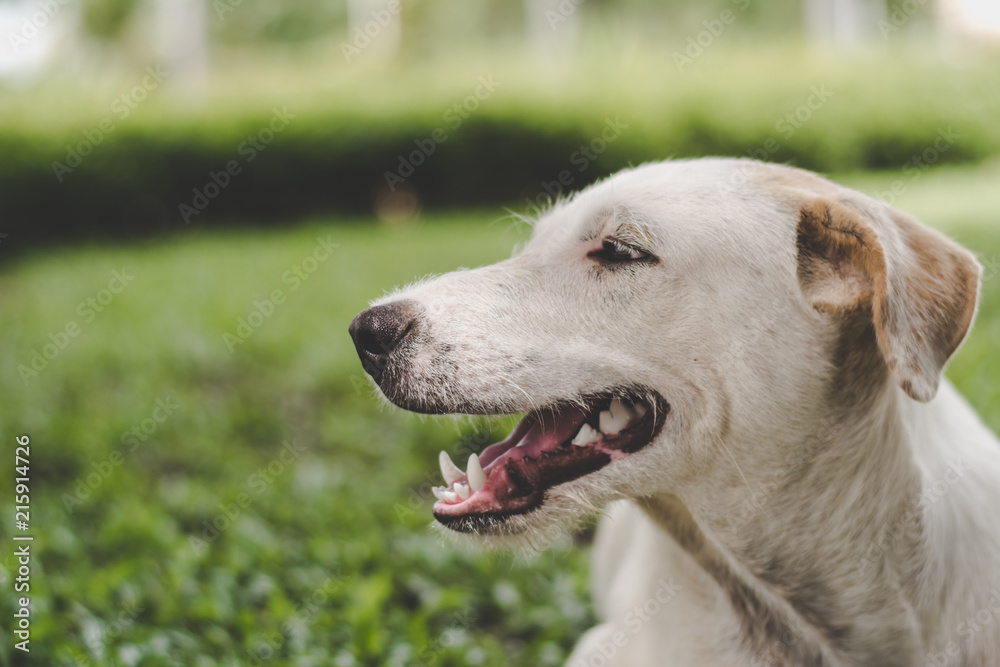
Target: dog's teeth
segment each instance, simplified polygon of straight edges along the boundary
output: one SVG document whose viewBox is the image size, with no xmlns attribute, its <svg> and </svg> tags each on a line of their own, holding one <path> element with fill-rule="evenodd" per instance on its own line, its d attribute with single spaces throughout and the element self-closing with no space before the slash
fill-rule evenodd
<svg viewBox="0 0 1000 667">
<path fill-rule="evenodd" d="M 599 441 L 601 438 L 601 434 L 587 423 L 584 423 L 577 434 L 571 442 L 572 445 L 583 446 Z"/>
<path fill-rule="evenodd" d="M 611 434 L 613 421 L 612 414 L 608 411 L 601 411 L 599 414 L 599 430 L 606 434 Z"/>
<path fill-rule="evenodd" d="M 472 491 L 477 492 L 482 489 L 485 485 L 487 478 L 482 468 L 477 454 L 474 453 L 470 455 L 468 463 L 468 481 Z"/>
<path fill-rule="evenodd" d="M 640 402 L 635 404 L 632 408 L 638 418 L 642 418 L 646 414 L 648 410 L 648 406 L 644 402 Z"/>
<path fill-rule="evenodd" d="M 444 501 L 450 503 L 454 503 L 458 501 L 459 497 L 455 492 L 451 491 L 446 491 L 442 493 Z"/>
<path fill-rule="evenodd" d="M 628 423 L 632 416 L 631 410 L 617 399 L 613 399 L 608 411 L 602 411 L 599 415 L 599 427 L 600 431 L 607 435 L 615 435 L 623 429 Z"/>
<path fill-rule="evenodd" d="M 470 493 L 470 488 L 467 484 L 457 483 L 454 486 L 454 490 L 461 499 L 465 499 L 469 497 Z"/>
<path fill-rule="evenodd" d="M 631 408 L 625 404 L 618 398 L 614 398 L 610 403 L 609 410 L 613 419 L 620 423 L 626 423 L 631 419 L 633 414 Z"/>
<path fill-rule="evenodd" d="M 462 477 L 464 473 L 455 465 L 448 454 L 442 450 L 439 455 L 439 463 L 441 471 L 445 481 L 446 486 L 451 486 L 454 482 Z"/>
<path fill-rule="evenodd" d="M 431 488 L 433 495 L 439 500 L 444 499 L 444 494 L 447 490 L 447 487 L 438 487 L 436 486 Z"/>
</svg>

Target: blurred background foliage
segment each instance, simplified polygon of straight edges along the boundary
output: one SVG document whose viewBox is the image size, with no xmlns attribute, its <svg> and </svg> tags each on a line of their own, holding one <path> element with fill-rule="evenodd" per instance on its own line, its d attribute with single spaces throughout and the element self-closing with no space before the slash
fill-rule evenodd
<svg viewBox="0 0 1000 667">
<path fill-rule="evenodd" d="M 351 317 L 382 291 L 420 276 L 500 260 L 531 233 L 517 215 L 535 216 L 551 200 L 626 166 L 649 160 L 715 154 L 756 157 L 819 170 L 920 217 L 977 251 L 984 265 L 983 299 L 976 328 L 948 373 L 993 428 L 1000 428 L 1000 123 L 1000 23 L 995 2 L 971 0 L 527 0 L 523 2 L 431 0 L 371 0 L 0 0 L 0 428 L 0 453 L 12 452 L 15 433 L 32 437 L 33 661 L 13 652 L 8 623 L 0 624 L 0 665 L 559 665 L 595 616 L 586 593 L 588 533 L 533 560 L 461 551 L 428 530 L 437 451 L 478 450 L 511 427 L 511 420 L 422 419 L 380 406 L 345 334 Z M 238 344 L 227 342 L 277 288 L 287 297 Z M 0 616 L 11 618 L 12 548 L 0 553 Z M 294 289 L 286 278 L 324 243 L 337 245 Z M 0 471 L 4 537 L 11 533 L 10 474 Z M 99 306 L 114 271 L 136 276 Z M 295 442 L 293 460 L 279 458 Z"/>
<path fill-rule="evenodd" d="M 900 169 L 950 127 L 961 138 L 934 158 L 934 164 L 980 162 L 1000 152 L 1000 59 L 989 14 L 973 29 L 968 23 L 979 0 L 880 2 L 861 0 L 688 1 L 528 0 L 522 3 L 401 0 L 394 12 L 378 0 L 273 2 L 265 0 L 51 0 L 56 10 L 34 37 L 10 43 L 0 65 L 0 204 L 12 242 L 153 236 L 199 224 L 275 223 L 308 216 L 343 213 L 403 218 L 421 209 L 510 205 L 533 213 L 554 192 L 576 188 L 625 166 L 668 156 L 749 155 L 823 171 Z M 195 215 L 183 214 L 218 172 L 235 159 L 242 174 Z M 252 163 L 239 148 L 267 127 L 277 109 L 295 117 Z M 8 37 L 28 31 L 23 16 L 36 0 L 0 2 Z M 617 119 L 624 130 L 606 145 L 599 138 L 607 122 Z M 421 167 L 395 181 L 417 149 Z M 816 109 L 807 108 L 814 90 L 829 91 Z M 574 178 L 570 188 L 558 183 L 559 172 L 570 169 Z M 593 141 L 602 149 L 570 164 Z M 480 78 L 498 83 L 483 94 Z"/>
</svg>

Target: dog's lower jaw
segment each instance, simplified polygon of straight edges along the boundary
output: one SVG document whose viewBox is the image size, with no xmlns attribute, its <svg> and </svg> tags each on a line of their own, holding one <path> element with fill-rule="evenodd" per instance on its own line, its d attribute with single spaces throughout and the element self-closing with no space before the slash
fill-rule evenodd
<svg viewBox="0 0 1000 667">
<path fill-rule="evenodd" d="M 547 492 L 544 502 L 531 512 L 512 516 L 495 526 L 495 530 L 488 532 L 460 532 L 448 527 L 436 520 L 431 522 L 432 528 L 447 539 L 474 550 L 500 550 L 517 552 L 527 556 L 534 556 L 554 546 L 567 546 L 571 544 L 579 528 L 593 521 L 593 516 L 599 511 L 598 507 L 611 499 L 619 499 L 623 497 L 611 488 L 590 488 L 590 481 L 584 477 L 559 486 Z"/>
</svg>

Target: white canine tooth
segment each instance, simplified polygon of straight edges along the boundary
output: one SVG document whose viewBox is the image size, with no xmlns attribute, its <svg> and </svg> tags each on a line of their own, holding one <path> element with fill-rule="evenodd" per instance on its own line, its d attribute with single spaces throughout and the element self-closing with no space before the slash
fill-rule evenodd
<svg viewBox="0 0 1000 667">
<path fill-rule="evenodd" d="M 487 478 L 482 468 L 477 454 L 474 453 L 470 455 L 468 463 L 468 481 L 472 491 L 477 492 L 482 489 L 485 485 Z"/>
<path fill-rule="evenodd" d="M 571 442 L 572 445 L 583 446 L 599 441 L 602 438 L 600 432 L 596 430 L 588 424 L 584 423 L 577 434 Z"/>
<path fill-rule="evenodd" d="M 599 415 L 599 425 L 600 431 L 607 435 L 615 435 L 626 427 L 631 418 L 632 414 L 631 410 L 617 399 L 613 399 L 609 407 L 609 411 L 602 411 Z"/>
<path fill-rule="evenodd" d="M 646 414 L 648 410 L 646 403 L 640 402 L 635 404 L 632 408 L 638 418 L 642 418 Z"/>
<path fill-rule="evenodd" d="M 609 411 L 601 411 L 599 414 L 599 429 L 602 433 L 609 434 L 613 434 L 617 433 L 617 429 L 613 429 L 614 419 Z"/>
<path fill-rule="evenodd" d="M 444 491 L 443 494 L 443 500 L 450 503 L 455 503 L 459 498 L 455 492 L 451 491 Z"/>
<path fill-rule="evenodd" d="M 439 487 L 435 486 L 431 488 L 433 494 L 438 500 L 442 500 L 444 497 L 444 492 L 447 491 L 447 487 Z"/>
<path fill-rule="evenodd" d="M 441 471 L 445 481 L 446 486 L 451 486 L 454 482 L 462 477 L 464 473 L 455 465 L 448 454 L 442 450 L 439 455 L 439 463 Z"/>
<path fill-rule="evenodd" d="M 470 493 L 470 488 L 467 484 L 457 483 L 454 486 L 454 490 L 461 499 L 465 499 L 469 497 Z"/>
</svg>

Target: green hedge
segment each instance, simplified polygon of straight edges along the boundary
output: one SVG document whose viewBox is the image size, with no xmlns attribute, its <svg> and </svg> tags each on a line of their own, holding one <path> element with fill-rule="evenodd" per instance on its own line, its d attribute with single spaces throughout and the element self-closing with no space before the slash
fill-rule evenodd
<svg viewBox="0 0 1000 667">
<path fill-rule="evenodd" d="M 727 54 L 710 54 L 679 75 L 667 51 L 618 76 L 613 65 L 581 66 L 564 79 L 495 64 L 495 76 L 421 71 L 392 75 L 375 72 L 316 91 L 313 79 L 290 83 L 279 95 L 220 93 L 200 111 L 179 112 L 154 99 L 124 120 L 90 111 L 68 121 L 34 119 L 29 108 L 0 110 L 10 121 L 0 125 L 0 201 L 6 233 L 24 239 L 64 240 L 101 234 L 125 238 L 230 221 L 271 224 L 333 212 L 367 213 L 391 185 L 416 194 L 425 208 L 507 205 L 529 214 L 552 193 L 576 189 L 624 166 L 672 156 L 749 155 L 823 171 L 923 168 L 923 164 L 980 160 L 1000 152 L 1000 79 L 992 62 L 962 69 L 892 58 L 795 62 L 789 56 L 776 55 L 724 62 Z M 282 107 L 295 116 L 259 151 L 247 137 L 269 140 L 269 126 Z M 71 172 L 54 165 L 75 163 L 70 148 L 84 152 L 97 143 Z M 366 93 L 377 74 L 384 85 L 374 93 Z M 420 162 L 410 174 L 401 163 Z M 481 81 L 500 83 L 491 93 Z M 460 115 L 455 105 L 477 108 Z M 434 85 L 435 76 L 452 83 Z"/>
</svg>

